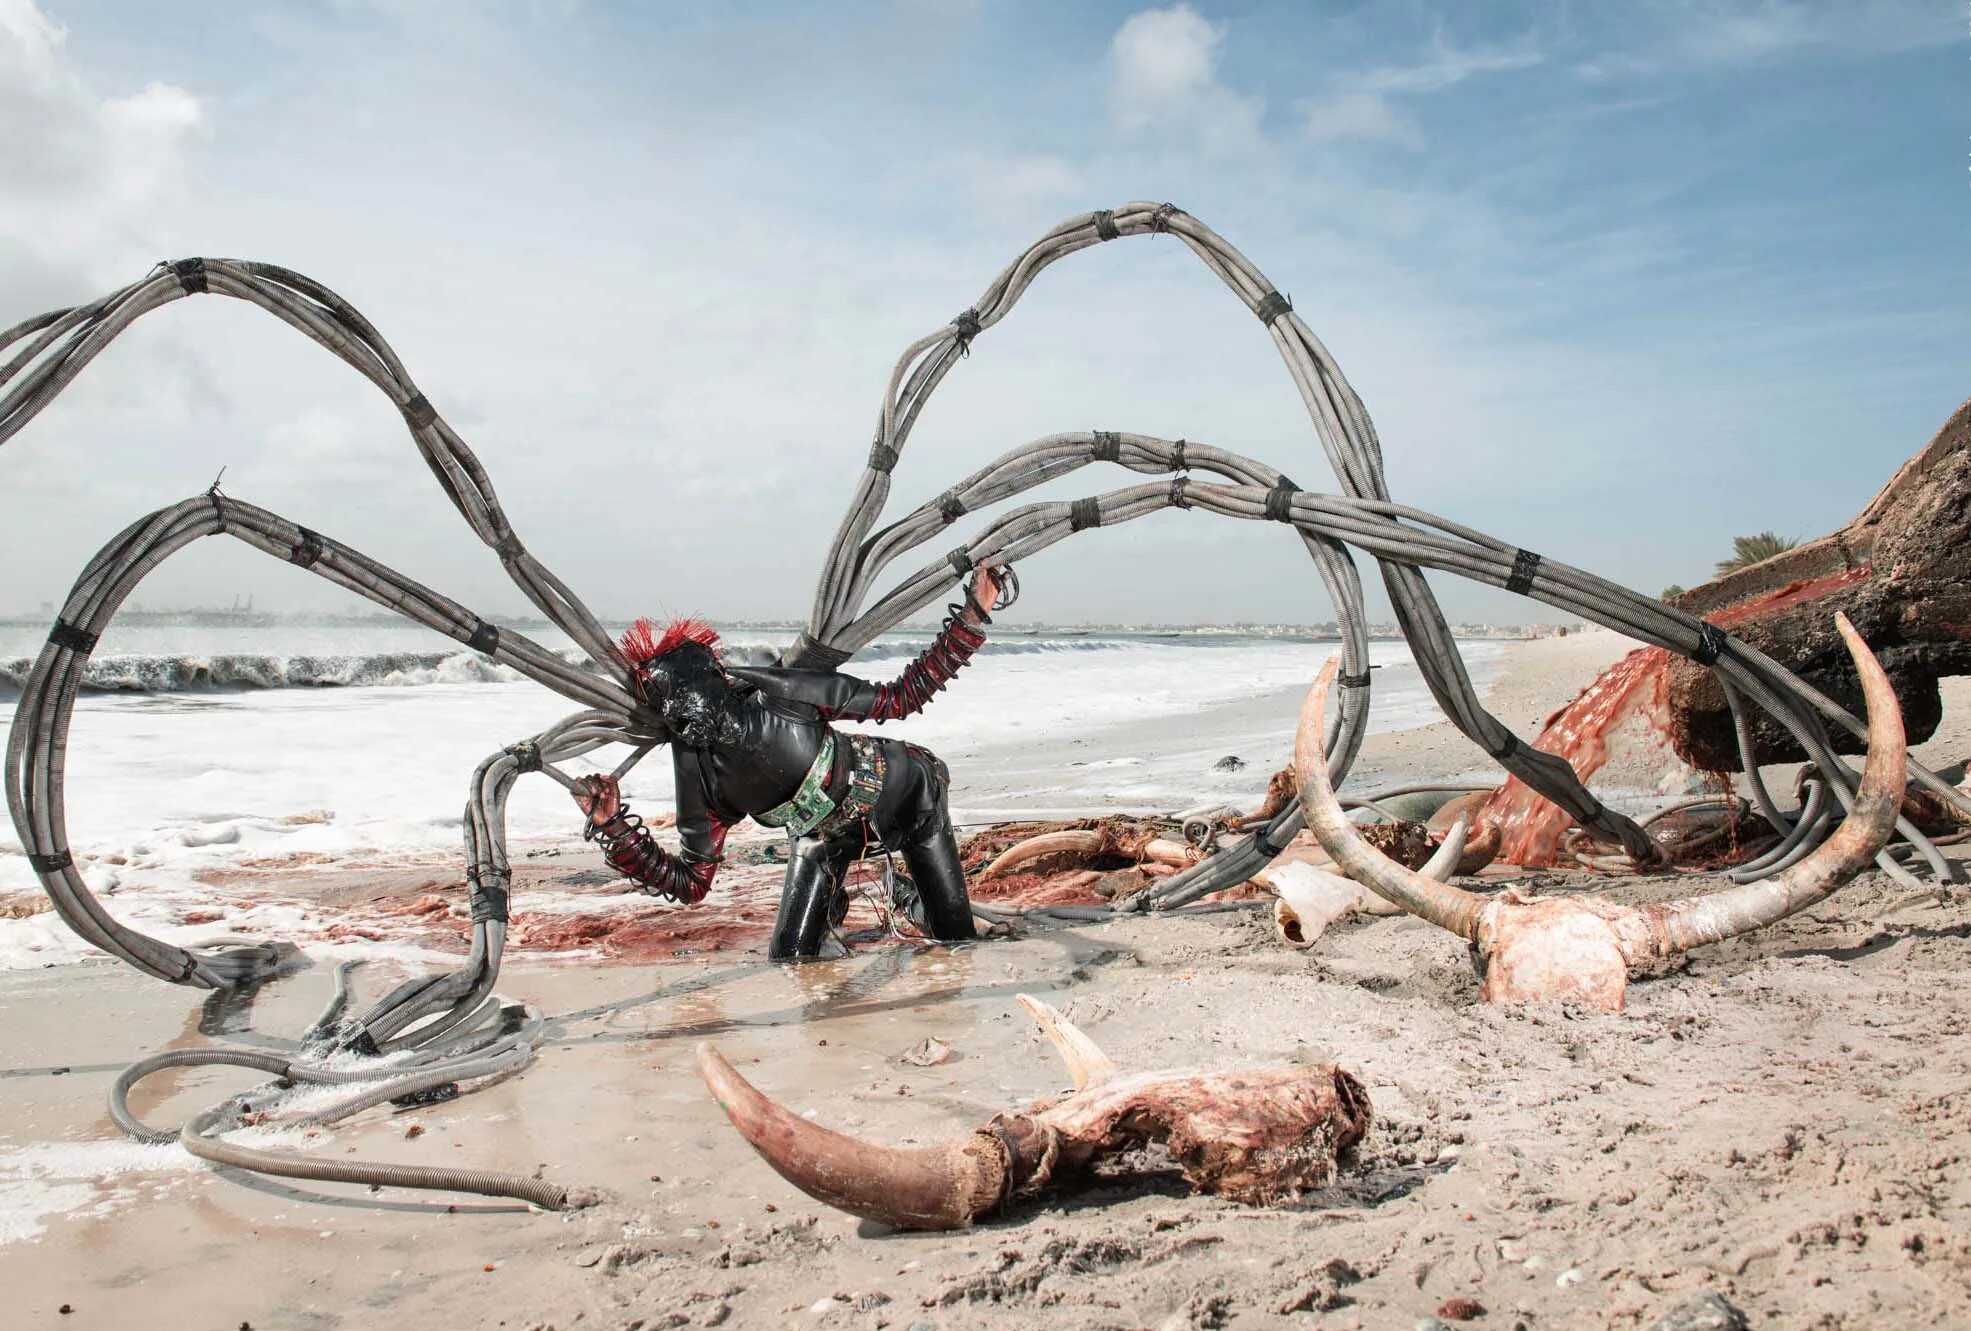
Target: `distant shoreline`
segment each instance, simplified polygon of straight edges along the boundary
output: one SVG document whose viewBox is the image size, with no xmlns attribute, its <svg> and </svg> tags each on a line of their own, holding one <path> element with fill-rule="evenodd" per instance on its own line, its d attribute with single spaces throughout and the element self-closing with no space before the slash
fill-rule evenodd
<svg viewBox="0 0 1971 1331">
<path fill-rule="evenodd" d="M 125 609 L 115 617 L 121 626 L 240 628 L 421 628 L 396 615 L 204 610 L 160 611 Z M 1319 642 L 1340 640 L 1338 624 L 1235 623 L 1231 624 L 1071 624 L 999 626 L 994 636 L 1265 637 Z M 1459 639 L 1517 641 L 1584 631 L 1585 625 L 1547 625 L 1453 624 L 1450 632 Z M 728 637 L 741 631 L 795 635 L 805 629 L 805 622 L 736 620 L 722 626 Z M 0 628 L 28 629 L 45 628 L 53 622 L 55 611 L 0 615 Z M 494 616 L 495 623 L 523 631 L 552 631 L 556 626 L 539 616 Z M 1367 636 L 1374 641 L 1396 641 L 1403 636 L 1394 624 L 1371 625 Z M 903 624 L 889 633 L 924 633 L 936 631 L 937 622 Z"/>
</svg>

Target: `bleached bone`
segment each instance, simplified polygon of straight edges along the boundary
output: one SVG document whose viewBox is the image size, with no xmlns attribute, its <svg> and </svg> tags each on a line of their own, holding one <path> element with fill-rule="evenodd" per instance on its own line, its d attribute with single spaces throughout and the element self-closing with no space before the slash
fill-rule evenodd
<svg viewBox="0 0 1971 1331">
<path fill-rule="evenodd" d="M 1906 746 L 1899 705 L 1884 671 L 1844 615 L 1835 620 L 1859 673 L 1868 710 L 1869 750 L 1859 790 L 1847 817 L 1835 834 L 1800 862 L 1771 878 L 1706 895 L 1634 909 L 1593 895 L 1542 899 L 1510 890 L 1490 901 L 1406 869 L 1367 844 L 1340 808 L 1327 776 L 1322 729 L 1327 696 L 1337 670 L 1337 657 L 1324 667 L 1302 709 L 1295 747 L 1299 794 L 1309 827 L 1343 873 L 1399 906 L 1473 943 L 1479 965 L 1482 997 L 1489 1003 L 1570 999 L 1617 1011 L 1624 1005 L 1627 977 L 1634 967 L 1771 924 L 1824 899 L 1870 865 L 1893 833 L 1905 787 Z"/>
<path fill-rule="evenodd" d="M 1145 1146 L 1161 1145 L 1195 1189 L 1261 1204 L 1331 1181 L 1339 1158 L 1361 1140 L 1372 1112 L 1358 1080 L 1332 1065 L 1298 1065 L 1227 1072 L 1173 1071 L 1120 1075 L 1088 1037 L 1046 1004 L 1021 996 L 1068 1064 L 1080 1089 L 1001 1114 L 970 1133 L 920 1148 L 877 1145 L 839 1134 L 789 1112 L 752 1086 L 709 1043 L 697 1046 L 698 1068 L 732 1124 L 774 1169 L 803 1192 L 849 1213 L 907 1229 L 962 1229 L 995 1209 L 1085 1172 L 1097 1162 L 1140 1158 Z"/>
</svg>

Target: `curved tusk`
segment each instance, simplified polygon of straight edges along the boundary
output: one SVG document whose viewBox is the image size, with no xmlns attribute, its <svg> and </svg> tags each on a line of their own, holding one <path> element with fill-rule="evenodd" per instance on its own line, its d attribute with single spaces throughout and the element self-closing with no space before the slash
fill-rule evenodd
<svg viewBox="0 0 1971 1331">
<path fill-rule="evenodd" d="M 1326 703 L 1340 660 L 1338 654 L 1327 661 L 1304 702 L 1295 739 L 1295 762 L 1299 799 L 1309 826 L 1342 873 L 1415 915 L 1470 940 L 1475 937 L 1480 898 L 1403 867 L 1368 845 L 1340 808 L 1328 776 L 1323 731 Z"/>
<path fill-rule="evenodd" d="M 1461 814 L 1447 832 L 1442 842 L 1418 871 L 1422 876 L 1447 884 L 1453 876 L 1463 856 L 1470 825 L 1469 815 Z"/>
<path fill-rule="evenodd" d="M 1004 851 L 981 873 L 980 878 L 990 878 L 1050 855 L 1068 853 L 1091 855 L 1101 852 L 1107 840 L 1105 833 L 1097 829 L 1058 831 L 1039 835 L 1018 843 Z"/>
<path fill-rule="evenodd" d="M 1066 1065 L 1075 1089 L 1079 1091 L 1113 1078 L 1117 1071 L 1114 1064 L 1093 1040 L 1051 1006 L 1026 994 L 1019 994 L 1018 1000 L 1032 1016 L 1054 1046 Z"/>
<path fill-rule="evenodd" d="M 989 1134 L 974 1133 L 929 1146 L 909 1148 L 877 1146 L 831 1131 L 788 1112 L 751 1085 L 708 1043 L 700 1043 L 696 1050 L 699 1073 L 736 1129 L 782 1177 L 807 1194 L 844 1211 L 905 1229 L 959 1229 L 996 1205 L 1004 1194 L 1007 1170 L 1006 1148 Z"/>
<path fill-rule="evenodd" d="M 1894 832 L 1906 785 L 1907 740 L 1898 700 L 1880 665 L 1845 614 L 1836 614 L 1836 624 L 1860 676 L 1868 718 L 1868 751 L 1860 786 L 1848 815 L 1830 838 L 1801 861 L 1772 878 L 1727 889 L 1704 897 L 1645 908 L 1639 915 L 1652 936 L 1645 940 L 1624 936 L 1625 947 L 1641 946 L 1646 955 L 1667 955 L 1732 937 L 1768 925 L 1823 900 L 1872 864 Z"/>
<path fill-rule="evenodd" d="M 1154 838 L 1144 843 L 1139 853 L 1140 860 L 1180 868 L 1187 867 L 1196 861 L 1196 855 L 1190 845 L 1165 838 Z"/>
</svg>

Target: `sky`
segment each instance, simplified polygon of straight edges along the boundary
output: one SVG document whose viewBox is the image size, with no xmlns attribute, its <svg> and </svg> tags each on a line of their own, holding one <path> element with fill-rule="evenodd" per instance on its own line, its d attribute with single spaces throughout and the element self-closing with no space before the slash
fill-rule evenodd
<svg viewBox="0 0 1971 1331">
<path fill-rule="evenodd" d="M 1969 17 L 1960 0 L 1667 0 L 1629 4 L 1382 3 L 1062 4 L 971 0 L 695 5 L 419 0 L 173 4 L 0 0 L 0 325 L 106 294 L 163 259 L 199 254 L 274 261 L 324 281 L 367 313 L 485 463 L 528 546 L 604 616 L 700 612 L 715 620 L 804 617 L 826 547 L 855 486 L 896 354 L 964 309 L 1023 247 L 1064 217 L 1137 199 L 1170 200 L 1214 228 L 1264 270 L 1335 356 L 1377 421 L 1394 497 L 1649 592 L 1701 581 L 1739 533 L 1813 536 L 1843 524 L 1971 392 Z M 525 604 L 444 499 L 382 395 L 301 335 L 241 302 L 199 297 L 149 315 L 0 452 L 0 612 L 58 602 L 93 551 L 136 516 L 203 490 L 224 466 L 226 490 L 350 543 L 493 616 Z M 891 517 L 1016 445 L 1062 429 L 1119 429 L 1212 442 L 1272 462 L 1312 489 L 1338 488 L 1266 331 L 1176 240 L 1148 236 L 1093 248 L 1052 267 L 938 391 L 896 472 Z M 1305 554 L 1276 526 L 1174 512 L 1062 542 L 1022 567 L 1025 621 L 1324 621 L 1334 614 Z M 138 590 L 143 604 L 343 608 L 346 594 L 241 545 L 201 541 Z M 1501 591 L 1431 576 L 1452 618 L 1538 622 L 1558 615 Z M 1089 469 L 1035 496 L 1064 499 L 1141 478 Z"/>
</svg>

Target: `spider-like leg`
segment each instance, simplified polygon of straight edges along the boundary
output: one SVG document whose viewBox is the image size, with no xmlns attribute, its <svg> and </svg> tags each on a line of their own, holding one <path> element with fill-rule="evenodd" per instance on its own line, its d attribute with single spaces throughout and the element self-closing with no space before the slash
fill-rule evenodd
<svg viewBox="0 0 1971 1331">
<path fill-rule="evenodd" d="M 554 741 L 577 753 L 583 744 L 634 735 L 640 743 L 664 738 L 648 727 L 631 695 L 614 679 L 585 671 L 515 630 L 498 628 L 469 609 L 366 556 L 256 506 L 212 492 L 158 510 L 127 528 L 91 560 L 72 590 L 21 692 L 5 758 L 9 810 L 34 868 L 63 920 L 87 941 L 146 972 L 177 983 L 220 989 L 272 973 L 282 952 L 273 943 L 195 950 L 164 943 L 117 922 L 90 893 L 68 851 L 64 796 L 67 735 L 89 654 L 125 599 L 165 559 L 200 537 L 224 533 L 292 563 L 490 656 L 590 709 L 565 724 L 569 730 Z M 476 928 L 470 981 L 445 995 L 445 1006 L 486 987 L 496 972 L 504 926 L 489 918 L 483 931 Z M 434 1003 L 416 1005 L 419 1014 L 437 1010 Z M 504 867 L 503 850 L 495 850 L 492 862 Z"/>
<path fill-rule="evenodd" d="M 1366 550 L 1377 560 L 1396 616 L 1420 672 L 1445 715 L 1499 764 L 1604 840 L 1619 842 L 1638 863 L 1655 859 L 1655 847 L 1639 824 L 1601 805 L 1564 760 L 1525 745 L 1483 707 L 1422 569 L 1444 570 L 1527 596 L 1708 665 L 1730 686 L 1781 722 L 1830 773 L 1838 800 L 1851 803 L 1857 776 L 1832 759 L 1825 721 L 1861 736 L 1863 723 L 1792 673 L 1687 613 L 1470 529 L 1393 502 L 1386 486 L 1380 442 L 1365 407 L 1328 351 L 1264 274 L 1202 222 L 1170 204 L 1136 202 L 1067 219 L 1046 232 L 989 284 L 972 308 L 904 349 L 887 381 L 874 446 L 828 553 L 806 629 L 786 655 L 787 665 L 834 668 L 883 630 L 932 601 L 979 561 L 1008 562 L 1088 527 L 1108 525 L 1171 506 L 1291 523 L 1316 561 L 1343 629 L 1342 707 L 1329 736 L 1330 775 L 1339 783 L 1353 758 L 1367 714 L 1366 612 L 1348 546 Z M 1302 490 L 1274 468 L 1209 447 L 1105 431 L 1050 436 L 1007 454 L 895 523 L 872 532 L 889 496 L 891 475 L 930 396 L 983 332 L 1002 320 L 1048 265 L 1106 240 L 1168 234 L 1183 244 L 1259 319 L 1288 370 L 1344 494 L 1335 497 Z M 1180 473 L 1170 484 L 1015 510 L 863 610 L 876 571 L 958 518 L 1091 461 L 1113 462 L 1135 470 Z M 1275 856 L 1303 824 L 1300 808 L 1290 805 L 1256 835 L 1235 839 L 1156 889 L 1154 905 L 1175 905 L 1245 879 Z M 1742 876 L 1769 875 L 1819 842 L 1834 824 L 1817 806 L 1790 819 L 1771 810 L 1766 815 L 1787 837 L 1782 854 L 1743 869 Z M 1971 801 L 1932 771 L 1910 762 L 1909 775 L 1965 814 Z M 1906 820 L 1898 829 L 1946 881 L 1951 869 Z M 1216 471 L 1234 486 L 1191 485 L 1190 471 Z M 1905 878 L 1908 872 L 1885 855 L 1882 870 Z"/>
<path fill-rule="evenodd" d="M 471 449 L 425 396 L 381 333 L 349 302 L 316 280 L 274 264 L 219 258 L 191 258 L 160 265 L 147 276 L 93 303 L 39 315 L 0 333 L 0 354 L 17 345 L 19 350 L 0 366 L 0 444 L 8 440 L 60 393 L 113 340 L 143 315 L 191 295 L 212 293 L 256 305 L 329 350 L 380 389 L 402 413 L 411 438 L 451 502 L 480 540 L 497 554 L 513 583 L 598 666 L 621 682 L 628 682 L 628 667 L 610 636 L 572 590 L 532 555 L 507 520 L 485 468 Z"/>
<path fill-rule="evenodd" d="M 368 1012 L 336 1033 L 337 1044 L 380 1050 L 426 1045 L 469 1021 L 490 999 L 500 966 L 507 925 L 512 874 L 506 844 L 506 803 L 515 784 L 523 774 L 545 773 L 570 790 L 576 783 L 554 765 L 614 743 L 649 744 L 648 738 L 634 736 L 622 718 L 603 710 L 587 710 L 575 713 L 532 738 L 494 752 L 477 767 L 470 782 L 464 817 L 466 866 L 473 926 L 471 952 L 460 970 L 406 982 L 377 1002 Z"/>
</svg>

